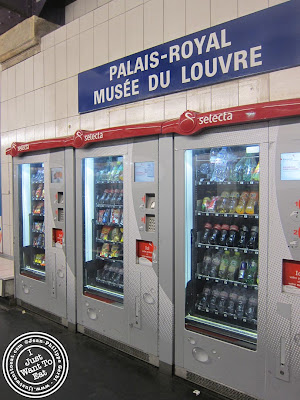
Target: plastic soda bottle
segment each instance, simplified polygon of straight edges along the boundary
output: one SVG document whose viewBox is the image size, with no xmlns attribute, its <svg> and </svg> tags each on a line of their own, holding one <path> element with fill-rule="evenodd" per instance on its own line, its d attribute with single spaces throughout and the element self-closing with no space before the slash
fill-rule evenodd
<svg viewBox="0 0 300 400">
<path fill-rule="evenodd" d="M 225 279 L 227 275 L 227 271 L 229 266 L 230 260 L 230 253 L 227 249 L 227 251 L 225 251 L 222 257 L 219 269 L 218 277 L 221 279 Z"/>
<path fill-rule="evenodd" d="M 211 259 L 211 265 L 209 270 L 208 275 L 212 277 L 217 277 L 221 261 L 222 257 L 222 250 L 214 254 Z"/>
<path fill-rule="evenodd" d="M 244 282 L 245 278 L 246 271 L 248 266 L 248 261 L 246 260 L 242 260 L 240 266 L 238 276 L 238 281 L 243 282 Z"/>
<path fill-rule="evenodd" d="M 237 302 L 238 297 L 238 293 L 237 289 L 234 288 L 232 292 L 230 292 L 228 300 L 228 302 L 227 306 L 226 311 L 228 314 L 228 315 L 232 316 L 234 315 Z"/>
<path fill-rule="evenodd" d="M 209 304 L 209 311 L 212 312 L 216 311 L 218 299 L 219 299 L 220 291 L 220 286 L 218 285 L 216 285 L 212 287 L 212 293 Z"/>
<path fill-rule="evenodd" d="M 245 160 L 243 170 L 243 181 L 251 181 L 252 175 L 253 174 L 257 164 L 256 163 L 255 158 L 253 157 L 248 156 Z"/>
<path fill-rule="evenodd" d="M 235 280 L 237 276 L 241 261 L 239 252 L 235 252 L 233 257 L 231 258 L 230 263 L 228 268 L 227 277 L 228 280 Z"/>
<path fill-rule="evenodd" d="M 208 276 L 209 271 L 210 269 L 212 258 L 211 251 L 209 250 L 207 250 L 204 255 L 201 271 L 201 274 Z"/>
<path fill-rule="evenodd" d="M 238 296 L 236 308 L 236 314 L 238 319 L 243 319 L 245 315 L 245 307 L 247 300 L 247 292 L 243 289 L 242 289 L 239 294 Z"/>
<path fill-rule="evenodd" d="M 224 289 L 220 292 L 220 296 L 219 301 L 217 305 L 217 309 L 219 313 L 223 314 L 225 311 L 226 304 L 229 296 L 228 290 L 226 288 L 222 288 Z"/>
<path fill-rule="evenodd" d="M 255 285 L 257 282 L 258 263 L 258 261 L 257 257 L 253 257 L 250 261 L 249 259 L 248 267 L 246 271 L 245 282 L 249 285 Z"/>
<path fill-rule="evenodd" d="M 199 300 L 197 309 L 198 308 L 200 310 L 206 310 L 208 308 L 210 295 L 211 295 L 211 289 L 207 286 L 208 287 L 204 287 L 201 298 Z"/>
<path fill-rule="evenodd" d="M 245 209 L 246 214 L 254 214 L 256 205 L 257 205 L 258 201 L 258 192 L 251 192 L 249 196 L 249 199 L 247 205 Z"/>
</svg>

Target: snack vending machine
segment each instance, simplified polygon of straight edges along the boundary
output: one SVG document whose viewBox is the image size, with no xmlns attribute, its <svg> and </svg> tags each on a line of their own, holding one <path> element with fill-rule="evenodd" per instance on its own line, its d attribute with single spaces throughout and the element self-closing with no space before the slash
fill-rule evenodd
<svg viewBox="0 0 300 400">
<path fill-rule="evenodd" d="M 175 367 L 176 374 L 231 397 L 234 391 L 244 393 L 247 399 L 251 396 L 262 399 L 265 387 L 266 317 L 268 217 L 269 213 L 268 188 L 268 127 L 265 122 L 260 124 L 211 129 L 201 136 L 175 137 L 175 292 Z"/>
<path fill-rule="evenodd" d="M 153 364 L 158 366 L 158 231 L 157 227 L 158 213 L 158 138 L 146 140 L 137 139 L 97 144 L 85 149 L 76 149 L 77 235 L 77 318 L 79 331 Z M 98 137 L 96 133 L 90 133 L 85 135 L 85 141 Z"/>
<path fill-rule="evenodd" d="M 19 305 L 48 317 L 67 326 L 75 328 L 75 307 L 76 301 L 75 297 L 74 216 L 74 164 L 73 149 L 61 150 L 47 150 L 33 154 L 27 153 L 21 157 L 13 157 L 14 185 L 14 251 L 15 273 L 15 296 Z M 18 148 L 30 151 L 31 144 L 21 144 Z M 12 146 L 13 150 L 18 146 Z"/>
</svg>

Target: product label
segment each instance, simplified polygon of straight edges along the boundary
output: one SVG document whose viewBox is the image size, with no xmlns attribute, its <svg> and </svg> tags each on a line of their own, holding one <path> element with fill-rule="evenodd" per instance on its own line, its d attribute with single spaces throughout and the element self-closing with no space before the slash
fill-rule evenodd
<svg viewBox="0 0 300 400">
<path fill-rule="evenodd" d="M 296 261 L 288 260 L 283 260 L 283 285 L 285 286 L 289 286 L 294 287 L 300 289 L 300 262 Z"/>
</svg>

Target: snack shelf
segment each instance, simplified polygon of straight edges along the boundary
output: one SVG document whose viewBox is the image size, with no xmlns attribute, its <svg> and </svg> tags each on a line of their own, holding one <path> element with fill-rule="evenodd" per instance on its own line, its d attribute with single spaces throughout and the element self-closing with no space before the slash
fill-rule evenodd
<svg viewBox="0 0 300 400">
<path fill-rule="evenodd" d="M 104 185 L 110 184 L 108 185 L 117 184 L 123 184 L 123 181 L 117 180 L 119 181 L 114 181 L 104 180 L 102 181 L 96 181 L 95 184 L 106 184 Z"/>
<path fill-rule="evenodd" d="M 32 201 L 44 201 L 44 198 L 32 198 Z"/>
<path fill-rule="evenodd" d="M 117 227 L 122 228 L 123 226 L 123 224 L 119 224 L 105 223 L 100 223 L 96 221 L 95 224 L 97 226 L 104 226 L 113 227 Z"/>
<path fill-rule="evenodd" d="M 36 214 L 32 213 L 32 216 L 35 217 L 39 217 L 44 218 L 45 214 Z"/>
<path fill-rule="evenodd" d="M 98 255 L 96 255 L 96 259 L 101 260 L 108 262 L 115 263 L 123 263 L 123 259 L 119 259 L 109 258 L 102 257 Z"/>
<path fill-rule="evenodd" d="M 124 297 L 123 293 L 121 293 L 114 291 L 113 292 L 109 290 L 97 286 L 91 285 L 87 285 L 85 286 L 86 292 L 85 290 L 84 294 L 88 294 L 93 291 L 99 293 L 106 295 L 113 299 L 116 298 L 123 299 Z"/>
<path fill-rule="evenodd" d="M 243 283 L 244 282 L 230 280 L 213 277 L 200 274 L 196 274 L 196 279 L 201 280 L 208 281 L 216 283 L 222 283 L 225 285 L 242 288 L 258 290 L 258 285 L 254 285 Z"/>
<path fill-rule="evenodd" d="M 99 283 L 113 287 L 120 289 L 123 289 L 124 287 L 124 285 L 119 283 L 120 284 L 107 280 L 109 281 L 102 279 L 96 277 L 96 281 Z"/>
<path fill-rule="evenodd" d="M 103 208 L 107 209 L 105 208 L 118 209 L 122 209 L 123 207 L 123 205 L 111 204 L 96 204 L 96 208 Z"/>
<path fill-rule="evenodd" d="M 33 245 L 33 249 L 34 248 L 41 250 L 45 250 L 45 247 Z"/>
<path fill-rule="evenodd" d="M 229 250 L 233 250 L 234 252 L 238 252 L 247 254 L 248 253 L 258 255 L 259 253 L 258 249 L 251 249 L 235 247 L 224 246 L 218 245 L 204 244 L 196 242 L 196 247 L 200 248 L 204 248 L 209 249 L 209 248 L 216 249 L 216 250 L 223 249 L 224 251 Z"/>
<path fill-rule="evenodd" d="M 106 243 L 118 245 L 122 245 L 123 247 L 123 242 L 117 241 L 106 240 L 98 238 L 96 238 L 96 242 L 101 243 Z"/>
<path fill-rule="evenodd" d="M 30 231 L 33 233 L 42 234 L 44 235 L 45 233 L 46 232 L 35 230 Z"/>
<path fill-rule="evenodd" d="M 241 185 L 239 186 L 246 185 L 259 185 L 259 181 L 226 181 L 222 182 L 206 181 L 195 181 L 195 184 L 199 186 L 209 186 L 216 185 L 220 186 L 233 185 Z"/>
<path fill-rule="evenodd" d="M 251 219 L 259 219 L 259 215 L 257 214 L 246 214 L 228 213 L 210 212 L 199 211 L 195 211 L 196 215 L 201 216 L 205 216 L 224 217 L 232 218 Z"/>
<path fill-rule="evenodd" d="M 252 319 L 248 320 L 246 317 L 240 318 L 238 318 L 236 314 L 222 313 L 218 312 L 217 310 L 213 311 L 208 308 L 204 309 L 199 308 L 198 310 L 195 306 L 195 311 L 201 313 L 205 313 L 212 316 L 217 316 L 230 319 L 241 322 L 245 323 L 249 323 L 255 325 L 257 325 L 257 319 Z"/>
</svg>

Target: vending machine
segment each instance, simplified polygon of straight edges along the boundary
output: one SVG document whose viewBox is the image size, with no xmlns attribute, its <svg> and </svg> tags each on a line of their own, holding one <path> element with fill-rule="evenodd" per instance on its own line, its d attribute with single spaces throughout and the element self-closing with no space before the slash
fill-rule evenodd
<svg viewBox="0 0 300 400">
<path fill-rule="evenodd" d="M 75 291 L 75 258 L 74 254 L 75 230 L 74 218 L 75 214 L 74 201 L 74 149 L 47 150 L 49 143 L 43 142 L 44 151 L 30 152 L 33 143 L 13 144 L 9 153 L 13 155 L 14 201 L 13 207 L 14 219 L 14 252 L 15 274 L 15 296 L 19 305 L 25 308 L 43 315 L 57 322 L 75 329 L 76 317 L 75 308 L 76 304 Z"/>
<path fill-rule="evenodd" d="M 158 365 L 158 217 L 159 202 L 158 191 L 159 168 L 158 137 L 146 139 L 135 139 L 98 143 L 76 150 L 76 184 L 77 270 L 77 326 L 79 331 L 152 364 Z M 84 145 L 89 141 L 101 142 L 102 133 L 84 133 Z"/>
<path fill-rule="evenodd" d="M 268 123 L 261 123 L 210 129 L 202 134 L 189 137 L 175 137 L 175 332 L 175 368 L 176 374 L 234 399 L 264 398 L 266 373 L 265 367 L 267 336 L 268 241 L 270 212 L 269 197 L 269 132 Z"/>
</svg>

